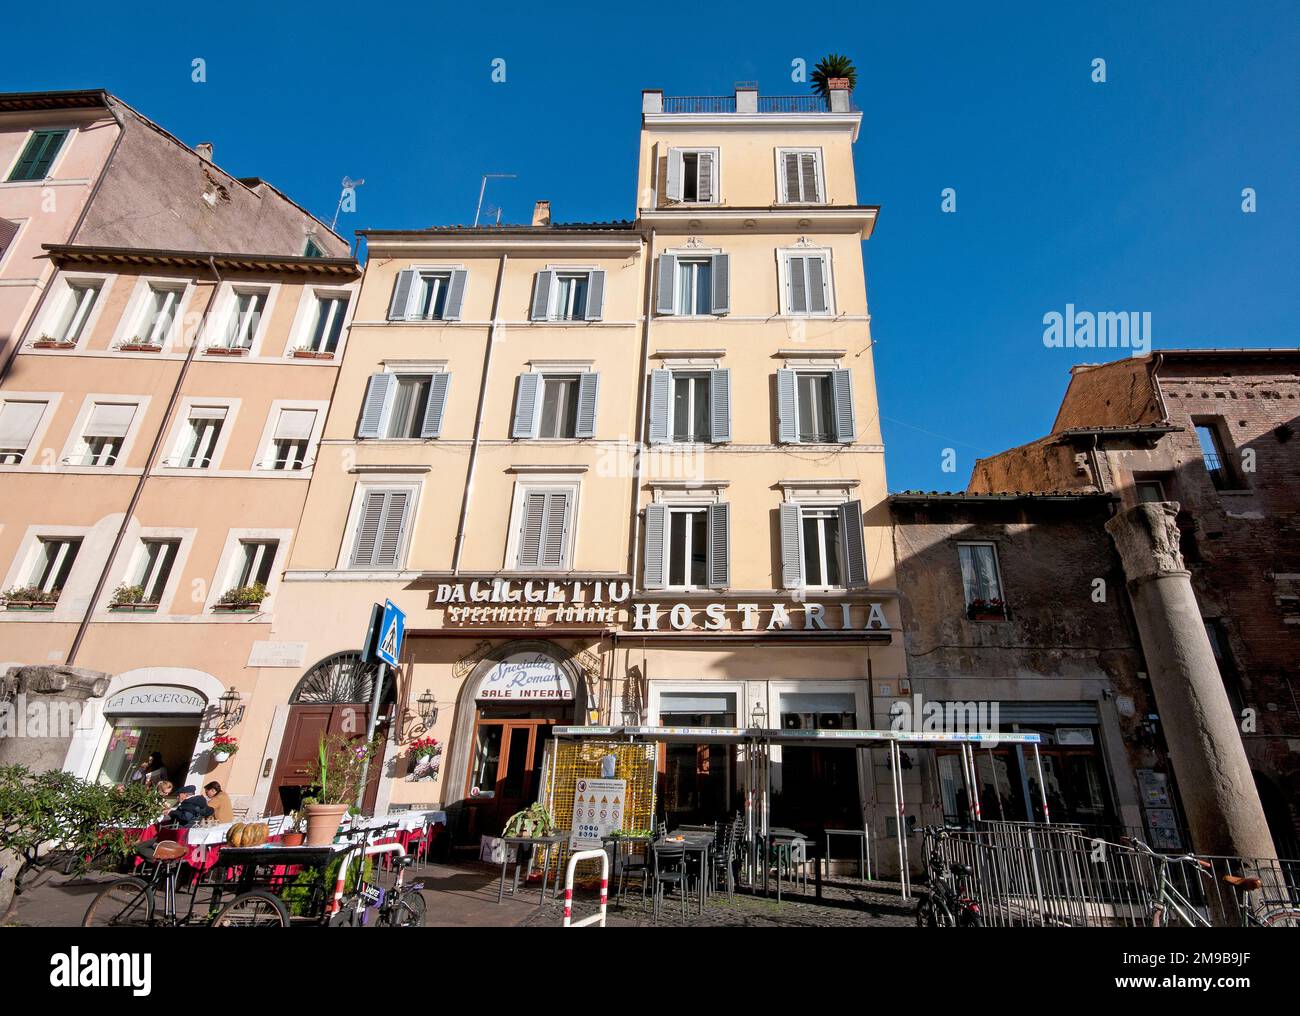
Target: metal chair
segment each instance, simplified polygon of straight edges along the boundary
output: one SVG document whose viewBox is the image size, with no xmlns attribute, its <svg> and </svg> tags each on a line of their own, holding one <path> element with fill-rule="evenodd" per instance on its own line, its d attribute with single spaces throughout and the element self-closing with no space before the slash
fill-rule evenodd
<svg viewBox="0 0 1300 1016">
<path fill-rule="evenodd" d="M 715 886 L 725 887 L 729 900 L 734 900 L 736 847 L 736 824 L 733 822 L 725 827 L 719 848 L 714 851 L 712 866 Z"/>
<path fill-rule="evenodd" d="M 654 886 L 654 897 L 653 918 L 657 924 L 665 888 L 676 885 L 681 896 L 684 920 L 689 917 L 688 890 L 688 878 L 685 846 L 668 844 L 661 842 L 652 845 Z"/>
</svg>

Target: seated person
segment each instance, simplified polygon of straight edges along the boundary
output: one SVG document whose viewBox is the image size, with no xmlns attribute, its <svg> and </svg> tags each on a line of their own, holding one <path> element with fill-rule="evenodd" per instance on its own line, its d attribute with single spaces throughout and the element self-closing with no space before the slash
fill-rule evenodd
<svg viewBox="0 0 1300 1016">
<path fill-rule="evenodd" d="M 204 786 L 204 792 L 208 804 L 213 810 L 215 814 L 215 820 L 219 823 L 233 822 L 234 818 L 233 807 L 231 800 L 218 782 L 212 781 Z"/>
<path fill-rule="evenodd" d="M 193 785 L 187 785 L 180 788 L 177 795 L 179 803 L 168 815 L 168 819 L 178 826 L 187 827 L 195 825 L 203 819 L 211 816 L 215 813 L 203 797 L 197 796 L 196 789 Z"/>
</svg>

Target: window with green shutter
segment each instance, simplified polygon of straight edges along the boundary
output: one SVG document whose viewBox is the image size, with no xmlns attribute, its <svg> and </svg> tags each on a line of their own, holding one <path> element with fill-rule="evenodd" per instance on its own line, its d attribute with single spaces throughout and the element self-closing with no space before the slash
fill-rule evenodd
<svg viewBox="0 0 1300 1016">
<path fill-rule="evenodd" d="M 10 182 L 43 180 L 47 178 L 50 168 L 70 131 L 66 130 L 42 130 L 34 131 L 8 178 Z"/>
</svg>

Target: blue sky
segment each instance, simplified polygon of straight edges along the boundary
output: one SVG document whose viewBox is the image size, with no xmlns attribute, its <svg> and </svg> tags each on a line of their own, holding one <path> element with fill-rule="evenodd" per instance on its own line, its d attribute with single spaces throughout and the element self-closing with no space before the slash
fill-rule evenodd
<svg viewBox="0 0 1300 1016">
<path fill-rule="evenodd" d="M 490 186 L 505 221 L 526 221 L 534 198 L 550 198 L 556 220 L 623 218 L 633 215 L 640 89 L 655 86 L 670 94 L 729 94 L 736 80 L 757 80 L 766 95 L 803 92 L 790 78 L 791 61 L 840 50 L 856 59 L 864 124 L 856 155 L 859 200 L 883 206 L 875 235 L 865 248 L 890 488 L 961 489 L 975 459 L 1047 433 L 1074 362 L 1111 359 L 1122 351 L 1045 348 L 1042 315 L 1066 309 L 1151 312 L 1155 348 L 1300 344 L 1300 20 L 1294 3 L 867 4 L 831 1 L 800 7 L 792 25 L 789 3 L 752 2 L 695 6 L 669 27 L 640 5 L 428 4 L 225 5 L 206 8 L 132 4 L 130 16 L 104 19 L 102 4 L 24 5 L 5 14 L 12 39 L 58 38 L 59 45 L 10 46 L 0 70 L 0 90 L 106 87 L 191 144 L 210 139 L 223 169 L 268 179 L 329 221 L 344 174 L 367 180 L 339 230 L 471 222 L 482 172 L 514 172 L 520 178 Z M 191 82 L 191 60 L 206 60 L 207 82 Z M 1256 189 L 1257 212 L 1241 212 L 1244 187 Z M 941 192 L 956 189 L 956 213 L 941 212 Z M 506 60 L 506 82 L 489 79 L 494 58 Z M 1106 60 L 1106 83 L 1090 80 L 1096 57 Z M 943 471 L 945 448 L 955 450 L 955 472 Z M 567 138 L 582 151 L 558 158 Z"/>
</svg>

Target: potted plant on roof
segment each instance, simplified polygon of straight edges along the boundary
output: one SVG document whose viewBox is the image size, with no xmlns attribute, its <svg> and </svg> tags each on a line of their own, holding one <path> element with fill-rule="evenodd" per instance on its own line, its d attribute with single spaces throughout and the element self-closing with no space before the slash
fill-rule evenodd
<svg viewBox="0 0 1300 1016">
<path fill-rule="evenodd" d="M 239 746 L 237 737 L 218 734 L 213 738 L 212 753 L 217 763 L 224 763 L 238 751 Z"/>
<path fill-rule="evenodd" d="M 302 802 L 306 817 L 306 845 L 311 846 L 329 845 L 337 834 L 342 818 L 356 802 L 362 790 L 362 775 L 370 769 L 368 764 L 375 752 L 377 741 L 362 742 L 335 734 L 320 738 L 311 782 Z"/>
<path fill-rule="evenodd" d="M 967 615 L 970 620 L 977 621 L 1001 621 L 1006 619 L 1006 609 L 1005 602 L 1000 598 L 995 597 L 986 599 L 980 598 L 972 599 L 967 608 Z"/>
<path fill-rule="evenodd" d="M 19 611 L 49 611 L 53 610 L 60 596 L 60 589 L 45 590 L 37 586 L 25 586 L 12 588 L 0 594 L 6 610 Z"/>
<path fill-rule="evenodd" d="M 231 613 L 256 613 L 266 596 L 266 586 L 259 582 L 249 585 L 232 588 L 223 594 L 213 608 L 215 611 Z"/>
<path fill-rule="evenodd" d="M 144 588 L 139 585 L 119 584 L 110 596 L 109 609 L 114 612 L 148 612 L 157 611 L 159 604 L 155 601 L 146 601 Z"/>
<path fill-rule="evenodd" d="M 829 99 L 830 91 L 838 89 L 853 90 L 856 85 L 857 75 L 856 68 L 851 59 L 845 55 L 832 53 L 824 57 L 816 64 L 811 77 L 814 92 L 824 98 Z"/>
</svg>

